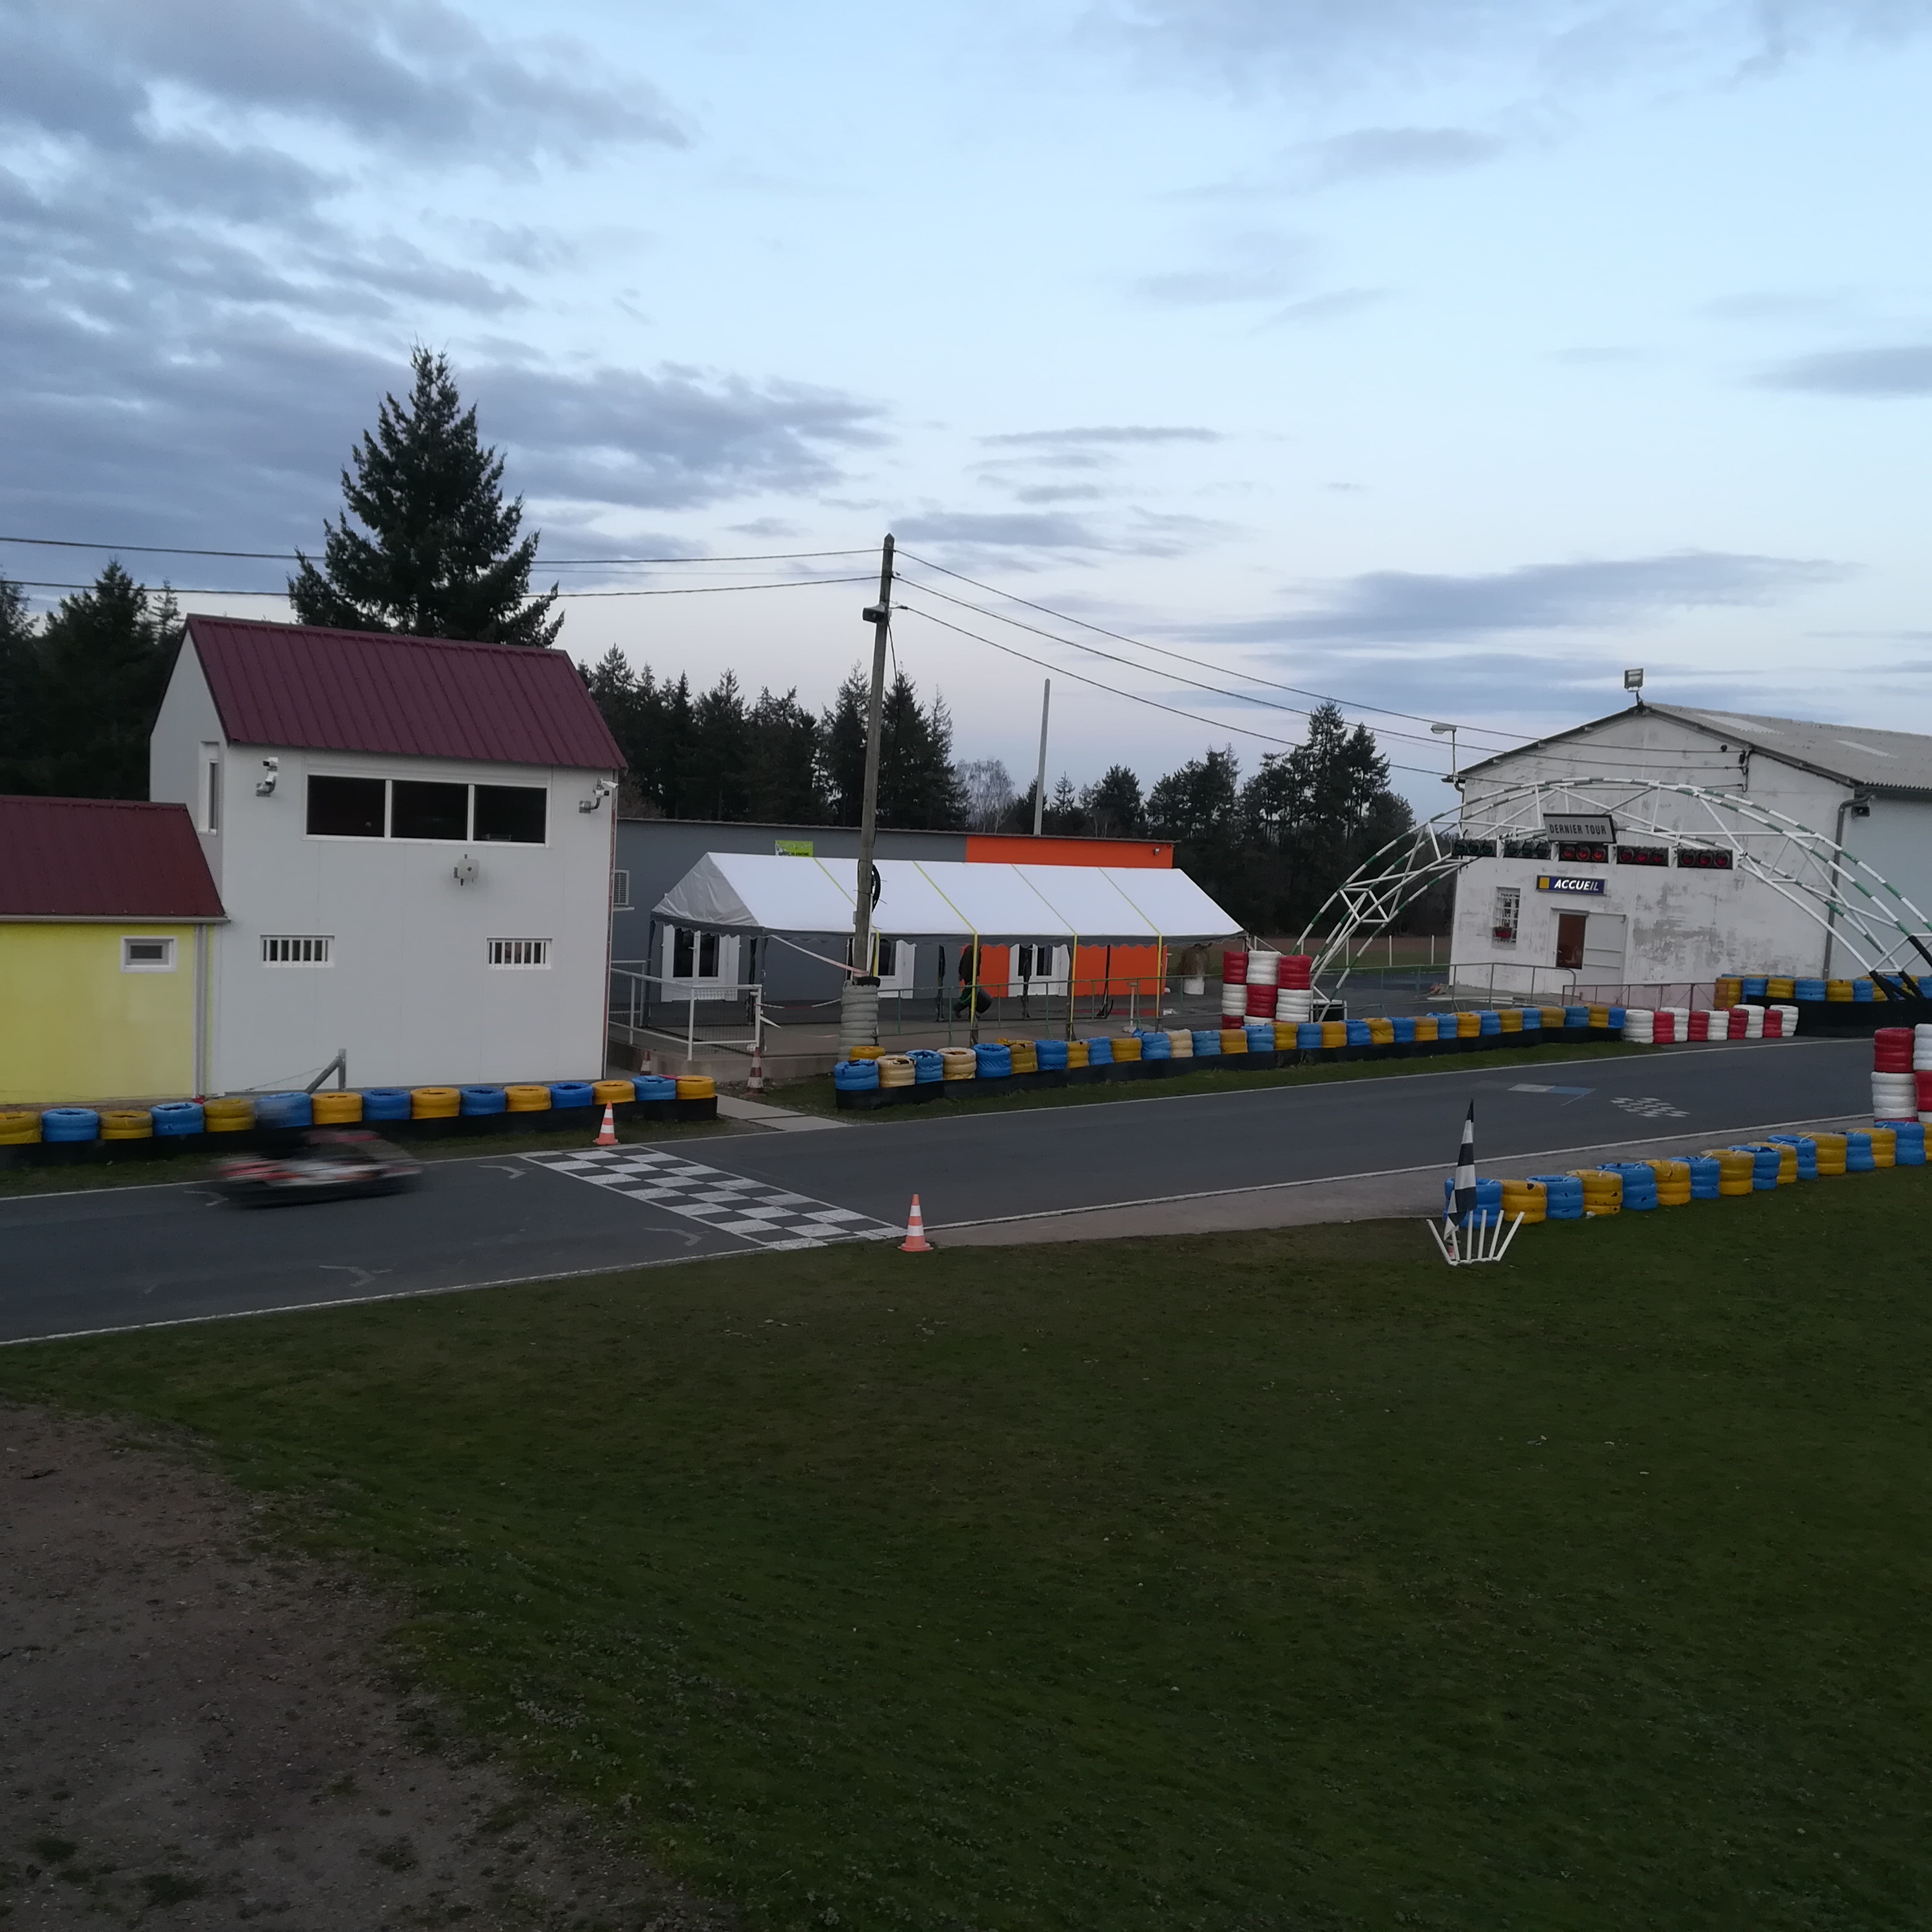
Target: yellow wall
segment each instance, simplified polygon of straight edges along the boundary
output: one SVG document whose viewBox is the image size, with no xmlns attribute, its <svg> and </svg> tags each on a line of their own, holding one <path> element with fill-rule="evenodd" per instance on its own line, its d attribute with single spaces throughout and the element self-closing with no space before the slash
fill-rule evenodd
<svg viewBox="0 0 1932 1932">
<path fill-rule="evenodd" d="M 195 928 L 191 926 L 130 923 L 125 925 L 0 924 L 0 1102 L 182 1097 L 194 1093 Z M 173 937 L 176 965 L 171 973 L 122 971 L 121 940 L 131 935 Z"/>
</svg>

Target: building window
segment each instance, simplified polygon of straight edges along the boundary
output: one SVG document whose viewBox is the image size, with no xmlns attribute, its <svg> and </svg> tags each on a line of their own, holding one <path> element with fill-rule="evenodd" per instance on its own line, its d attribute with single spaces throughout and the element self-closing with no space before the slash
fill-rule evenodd
<svg viewBox="0 0 1932 1932">
<path fill-rule="evenodd" d="M 1628 845 L 1619 844 L 1616 848 L 1616 862 L 1620 865 L 1667 867 L 1670 861 L 1670 849 L 1664 847 Z"/>
<path fill-rule="evenodd" d="M 383 779 L 311 776 L 308 779 L 307 832 L 311 836 L 381 838 L 386 833 L 386 782 Z"/>
<path fill-rule="evenodd" d="M 1558 848 L 1558 856 L 1560 862 L 1607 864 L 1610 860 L 1607 841 L 1560 841 Z"/>
<path fill-rule="evenodd" d="M 712 980 L 719 976 L 719 939 L 716 933 L 700 933 L 683 927 L 672 928 L 672 964 L 670 976 L 677 980 Z"/>
<path fill-rule="evenodd" d="M 514 842 L 543 844 L 546 835 L 547 791 L 542 788 L 482 784 L 474 787 L 475 839 L 479 842 Z"/>
<path fill-rule="evenodd" d="M 151 936 L 127 936 L 122 938 L 122 971 L 171 973 L 176 970 L 176 941 L 172 937 Z"/>
<path fill-rule="evenodd" d="M 614 869 L 612 875 L 612 904 L 614 910 L 628 910 L 632 908 L 630 894 L 630 876 L 627 869 Z"/>
<path fill-rule="evenodd" d="M 1521 896 L 1520 888 L 1497 888 L 1495 896 L 1492 937 L 1497 944 L 1514 945 L 1516 940 L 1520 920 Z"/>
<path fill-rule="evenodd" d="M 489 965 L 493 968 L 525 969 L 547 968 L 550 963 L 550 940 L 537 938 L 494 938 L 488 941 Z"/>
<path fill-rule="evenodd" d="M 398 780 L 392 783 L 390 836 L 392 838 L 461 842 L 468 838 L 469 787 L 460 784 Z"/>
<path fill-rule="evenodd" d="M 332 963 L 332 937 L 316 935 L 265 936 L 262 941 L 262 962 L 265 965 L 302 967 L 326 966 Z"/>
<path fill-rule="evenodd" d="M 205 742 L 201 746 L 202 764 L 201 829 L 204 833 L 214 834 L 220 831 L 221 770 L 219 746 Z"/>
</svg>

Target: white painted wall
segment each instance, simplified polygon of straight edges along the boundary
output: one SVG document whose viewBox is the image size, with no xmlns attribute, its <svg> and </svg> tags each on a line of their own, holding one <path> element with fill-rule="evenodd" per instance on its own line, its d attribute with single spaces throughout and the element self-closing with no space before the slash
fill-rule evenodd
<svg viewBox="0 0 1932 1932">
<path fill-rule="evenodd" d="M 1932 950 L 1932 801 L 1874 795 L 1868 815 L 1847 814 L 1843 840 L 1847 853 L 1874 868 L 1923 917 L 1915 920 L 1901 908 L 1894 908 L 1913 929 L 1925 934 L 1928 949 Z M 1842 944 L 1834 944 L 1832 976 L 1850 976 L 1862 970 Z M 1916 953 L 1900 960 L 1906 971 L 1932 973 L 1932 965 Z"/>
<path fill-rule="evenodd" d="M 233 1091 L 302 1085 L 343 1046 L 352 1086 L 484 1083 L 596 1077 L 603 1068 L 614 818 L 610 802 L 580 813 L 598 772 L 226 745 L 220 828 L 202 837 L 230 922 L 214 932 L 208 1091 Z M 308 837 L 305 778 L 310 774 L 542 786 L 548 793 L 547 842 L 543 846 Z M 184 649 L 151 742 L 152 796 L 200 806 L 200 746 L 220 735 L 198 663 Z M 325 935 L 334 940 L 332 964 L 314 968 L 266 966 L 261 961 L 264 935 Z M 487 942 L 497 938 L 548 938 L 551 964 L 543 969 L 491 968 Z M 265 756 L 280 761 L 274 795 L 255 795 Z M 476 882 L 460 885 L 452 874 L 466 854 L 476 861 Z"/>
</svg>

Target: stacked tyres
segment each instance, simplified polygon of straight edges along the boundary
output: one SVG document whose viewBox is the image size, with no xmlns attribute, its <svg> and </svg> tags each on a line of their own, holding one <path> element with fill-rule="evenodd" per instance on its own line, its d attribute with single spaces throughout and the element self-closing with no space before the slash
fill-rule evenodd
<svg viewBox="0 0 1932 1932">
<path fill-rule="evenodd" d="M 1693 1183 L 1690 1163 L 1681 1160 L 1658 1159 L 1646 1162 L 1654 1178 L 1658 1202 L 1661 1208 L 1688 1204 L 1693 1198 Z"/>
<path fill-rule="evenodd" d="M 1225 1056 L 1244 1055 L 1247 1050 L 1247 1040 L 1244 1028 L 1224 1024 L 1218 1036 L 1222 1054 Z"/>
<path fill-rule="evenodd" d="M 205 1130 L 211 1135 L 247 1132 L 254 1126 L 254 1103 L 248 1096 L 232 1096 L 209 1099 L 203 1105 Z"/>
<path fill-rule="evenodd" d="M 204 1133 L 204 1112 L 202 1106 L 192 1101 L 159 1102 L 152 1111 L 156 1139 L 172 1142 L 183 1142 Z M 0 1117 L 0 1142 L 4 1142 L 4 1117 Z"/>
<path fill-rule="evenodd" d="M 104 1146 L 110 1144 L 119 1154 L 152 1152 L 153 1126 L 152 1113 L 147 1108 L 103 1111 L 100 1118 L 100 1139 Z"/>
<path fill-rule="evenodd" d="M 1786 976 L 1768 976 L 1766 982 L 1766 995 L 1768 1003 L 1787 1002 L 1793 998 L 1796 982 L 1793 978 Z"/>
<path fill-rule="evenodd" d="M 454 1087 L 433 1086 L 410 1089 L 410 1118 L 412 1120 L 453 1119 L 460 1115 L 460 1091 Z"/>
<path fill-rule="evenodd" d="M 1498 1180 L 1480 1179 L 1475 1183 L 1475 1202 L 1473 1209 L 1462 1214 L 1459 1225 L 1467 1229 L 1480 1223 L 1493 1227 L 1504 1210 L 1504 1184 Z M 1445 1177 L 1444 1183 L 1445 1219 L 1454 1212 L 1456 1184 L 1454 1177 Z"/>
<path fill-rule="evenodd" d="M 1003 1042 L 985 1042 L 974 1047 L 976 1077 L 982 1079 L 1010 1078 L 1013 1070 L 1010 1048 Z"/>
<path fill-rule="evenodd" d="M 947 1082 L 970 1081 L 977 1076 L 976 1055 L 970 1048 L 949 1048 L 940 1050 L 944 1080 Z"/>
<path fill-rule="evenodd" d="M 1768 999 L 1769 981 L 1766 976 L 1748 976 L 1742 979 L 1741 998 L 1743 1000 L 1761 1003 Z"/>
<path fill-rule="evenodd" d="M 1246 987 L 1249 956 L 1246 952 L 1229 950 L 1223 952 L 1220 1003 L 1220 1010 L 1224 1018 L 1245 1018 L 1246 1012 Z"/>
<path fill-rule="evenodd" d="M 1716 1199 L 1721 1195 L 1721 1162 L 1716 1156 L 1694 1155 L 1684 1162 L 1689 1172 L 1690 1197 L 1694 1200 Z M 1744 1192 L 1750 1192 L 1748 1175 Z"/>
<path fill-rule="evenodd" d="M 604 1078 L 592 1083 L 593 1103 L 600 1107 L 607 1105 L 622 1106 L 634 1102 L 638 1097 L 635 1082 L 628 1078 Z M 504 1090 L 506 1108 L 508 1088 Z"/>
<path fill-rule="evenodd" d="M 716 1088 L 715 1079 L 712 1076 L 678 1076 L 676 1082 L 676 1096 L 680 1103 L 701 1102 L 706 1110 L 703 1118 L 716 1118 Z"/>
<path fill-rule="evenodd" d="M 1416 1018 L 1410 1016 L 1395 1016 L 1390 1022 L 1394 1041 L 1396 1045 L 1412 1045 L 1418 1037 Z"/>
<path fill-rule="evenodd" d="M 1619 1214 L 1623 1204 L 1623 1183 L 1621 1174 L 1613 1170 L 1598 1168 L 1574 1171 L 1574 1177 L 1581 1184 L 1584 1213 L 1587 1217 L 1606 1218 Z"/>
<path fill-rule="evenodd" d="M 1387 1046 L 1396 1043 L 1393 1020 L 1385 1017 L 1371 1017 L 1367 1022 L 1370 1031 L 1370 1043 L 1376 1046 Z"/>
<path fill-rule="evenodd" d="M 1172 1042 L 1166 1030 L 1143 1032 L 1138 1036 L 1141 1041 L 1142 1058 L 1144 1062 L 1170 1060 L 1173 1054 Z"/>
<path fill-rule="evenodd" d="M 88 1108 L 67 1106 L 45 1108 L 40 1116 L 43 1144 L 74 1146 L 91 1144 L 98 1138 L 100 1118 L 97 1112 Z"/>
<path fill-rule="evenodd" d="M 1778 1005 L 1767 1005 L 1763 1010 L 1762 1036 L 1768 1039 L 1784 1037 L 1785 1007 Z"/>
<path fill-rule="evenodd" d="M 1852 1130 L 1845 1135 L 1844 1170 L 1848 1174 L 1874 1172 L 1876 1166 L 1870 1133 Z"/>
<path fill-rule="evenodd" d="M 1492 1038 L 1500 1035 L 1502 1030 L 1501 1012 L 1493 1008 L 1480 1011 L 1477 1015 L 1478 1036 Z"/>
<path fill-rule="evenodd" d="M 1344 1022 L 1345 1043 L 1350 1047 L 1366 1047 L 1373 1043 L 1369 1022 L 1365 1019 L 1351 1019 Z"/>
<path fill-rule="evenodd" d="M 1748 1144 L 1720 1151 L 1720 1160 L 1725 1154 L 1751 1161 L 1751 1191 L 1773 1191 L 1780 1185 L 1784 1150 L 1767 1145 Z M 1792 1178 L 1796 1180 L 1795 1162 Z"/>
<path fill-rule="evenodd" d="M 506 1112 L 510 1114 L 548 1112 L 550 1106 L 548 1085 L 534 1083 L 518 1083 L 506 1086 Z M 634 1095 L 640 1102 L 650 1096 L 645 1092 L 646 1084 L 656 1076 L 641 1076 L 634 1084 Z M 668 1083 L 674 1093 L 674 1083 Z"/>
<path fill-rule="evenodd" d="M 1274 1050 L 1277 1052 L 1293 1052 L 1295 1048 L 1298 1023 L 1276 1020 L 1272 1024 L 1272 1035 Z"/>
<path fill-rule="evenodd" d="M 1711 1150 L 1702 1157 L 1715 1162 L 1718 1172 L 1718 1195 L 1726 1198 L 1750 1195 L 1756 1185 L 1756 1159 L 1750 1152 L 1735 1150 Z M 1775 1186 L 1774 1174 L 1768 1184 Z M 1695 1190 L 1695 1174 L 1694 1167 L 1694 1193 Z"/>
<path fill-rule="evenodd" d="M 1659 1009 L 1659 1018 L 1668 1017 L 1671 1023 L 1671 1037 L 1673 1041 L 1679 1042 L 1688 1041 L 1690 1036 L 1691 1011 L 1688 1007 Z"/>
<path fill-rule="evenodd" d="M 1839 1004 L 1851 1002 L 1853 998 L 1852 983 L 1850 980 L 1833 980 L 1826 981 L 1826 998 L 1828 1003 Z"/>
<path fill-rule="evenodd" d="M 1790 1137 L 1786 1136 L 1761 1143 L 1747 1144 L 1759 1166 L 1757 1171 L 1761 1173 L 1767 1154 L 1776 1162 L 1773 1170 L 1773 1186 L 1795 1185 L 1802 1177 L 1796 1148 Z"/>
<path fill-rule="evenodd" d="M 1751 1014 L 1756 1010 L 1741 1005 L 1734 1005 L 1726 1010 L 1725 1036 L 1729 1040 L 1739 1040 L 1747 1038 Z"/>
<path fill-rule="evenodd" d="M 258 1096 L 254 1102 L 254 1125 L 262 1130 L 290 1130 L 306 1129 L 314 1124 L 312 1097 L 306 1093 L 284 1092 Z"/>
<path fill-rule="evenodd" d="M 578 1108 L 590 1109 L 594 1104 L 594 1090 L 591 1083 L 580 1082 L 556 1082 L 550 1083 L 550 1107 L 554 1112 Z M 679 1078 L 679 1095 L 683 1098 L 685 1079 Z"/>
<path fill-rule="evenodd" d="M 1915 1063 L 1916 1054 L 1916 1029 L 1907 1028 L 1882 1028 L 1874 1033 L 1874 1059 L 1870 1084 L 1873 1116 L 1881 1120 L 1916 1117 L 1919 1109 Z"/>
<path fill-rule="evenodd" d="M 1893 1130 L 1885 1125 L 1876 1125 L 1870 1131 L 1870 1137 L 1874 1168 L 1879 1169 L 1889 1168 L 1896 1164 L 1896 1136 Z M 106 1131 L 106 1122 L 110 1117 L 104 1116 L 104 1136 Z"/>
<path fill-rule="evenodd" d="M 1192 1058 L 1194 1054 L 1193 1036 L 1190 1030 L 1170 1030 L 1168 1034 L 1170 1059 Z"/>
<path fill-rule="evenodd" d="M 1498 1012 L 1499 1031 L 1504 1035 L 1520 1034 L 1523 1029 L 1523 1017 L 1520 1009 L 1507 1008 Z"/>
<path fill-rule="evenodd" d="M 394 1122 L 410 1120 L 412 1116 L 412 1095 L 407 1089 L 388 1088 L 363 1090 L 363 1118 L 365 1123 Z M 209 1131 L 215 1132 L 211 1102 Z M 544 1108 L 548 1107 L 548 1089 L 543 1088 Z"/>
<path fill-rule="evenodd" d="M 1113 1043 L 1110 1037 L 1100 1036 L 1090 1039 L 1085 1042 L 1088 1052 L 1089 1066 L 1114 1064 Z"/>
<path fill-rule="evenodd" d="M 1855 1004 L 1870 1004 L 1878 998 L 1874 981 L 1868 978 L 1856 978 L 1852 982 L 1852 997 Z"/>
<path fill-rule="evenodd" d="M 1582 1005 L 1570 1005 L 1563 1008 L 1562 1027 L 1566 1034 L 1581 1037 L 1587 1034 L 1590 1024 L 1590 1008 Z"/>
<path fill-rule="evenodd" d="M 312 1098 L 311 1112 L 314 1124 L 318 1126 L 348 1125 L 359 1123 L 363 1117 L 364 1098 L 361 1092 L 350 1090 L 317 1093 Z"/>
<path fill-rule="evenodd" d="M 1434 1015 L 1417 1016 L 1414 1021 L 1414 1039 L 1418 1043 L 1431 1044 L 1437 1042 L 1440 1037 L 1440 1017 Z"/>
<path fill-rule="evenodd" d="M 507 1114 L 508 1101 L 506 1088 L 492 1085 L 465 1085 L 458 1089 L 460 1116 L 469 1118 L 490 1118 Z M 626 1091 L 626 1100 L 632 1098 L 632 1092 Z"/>
<path fill-rule="evenodd" d="M 1820 1178 L 1842 1177 L 1847 1171 L 1847 1136 L 1839 1133 L 1821 1132 L 1812 1137 L 1814 1140 L 1816 1168 Z"/>
<path fill-rule="evenodd" d="M 1345 1047 L 1348 1044 L 1346 1022 L 1339 1021 L 1325 1021 L 1318 1023 L 1321 1036 L 1318 1046 L 1324 1050 L 1334 1050 Z"/>
<path fill-rule="evenodd" d="M 1506 1179 L 1501 1183 L 1502 1210 L 1505 1222 L 1514 1222 L 1520 1215 L 1526 1226 L 1544 1223 L 1547 1216 L 1548 1192 L 1545 1184 L 1534 1180 L 1519 1180 Z"/>
<path fill-rule="evenodd" d="M 1218 1030 L 1202 1029 L 1192 1031 L 1190 1036 L 1191 1052 L 1197 1058 L 1217 1057 L 1221 1054 L 1220 1034 Z"/>
<path fill-rule="evenodd" d="M 886 1054 L 872 1064 L 877 1068 L 878 1085 L 881 1089 L 910 1088 L 916 1084 L 916 1070 L 909 1055 Z"/>
<path fill-rule="evenodd" d="M 1312 956 L 1292 954 L 1282 956 L 1280 964 L 1274 1017 L 1279 1021 L 1298 1024 L 1312 1018 Z"/>
<path fill-rule="evenodd" d="M 839 1094 L 876 1092 L 880 1087 L 880 1076 L 878 1064 L 876 1060 L 848 1060 L 836 1063 L 832 1072 L 836 1092 Z"/>
<path fill-rule="evenodd" d="M 1278 978 L 1282 956 L 1279 952 L 1256 950 L 1250 952 L 1246 963 L 1246 1016 L 1252 1018 L 1274 1018 L 1277 1000 Z"/>
<path fill-rule="evenodd" d="M 1822 1002 L 1828 998 L 1827 982 L 1822 979 L 1794 979 L 1792 998 L 1798 1002 Z"/>
<path fill-rule="evenodd" d="M 0 1150 L 39 1144 L 41 1138 L 40 1114 L 36 1110 L 0 1110 Z M 200 1108 L 194 1109 L 198 1117 Z"/>
<path fill-rule="evenodd" d="M 1541 1010 L 1534 1007 L 1520 1009 L 1519 1023 L 1522 1031 L 1526 1035 L 1540 1036 L 1541 1030 Z M 1534 1040 L 1526 1040 L 1526 1044 L 1534 1044 Z"/>
<path fill-rule="evenodd" d="M 1647 1162 L 1605 1163 L 1599 1172 L 1617 1175 L 1621 1183 L 1620 1206 L 1632 1211 L 1652 1211 L 1660 1205 L 1658 1184 L 1655 1173 Z"/>
<path fill-rule="evenodd" d="M 1714 1000 L 1718 1006 L 1726 1009 L 1738 1004 L 1742 997 L 1742 980 L 1734 976 L 1718 979 L 1714 982 Z"/>
<path fill-rule="evenodd" d="M 1013 1076 L 1030 1075 L 1039 1070 L 1036 1045 L 1032 1040 L 1014 1040 L 998 1042 L 1006 1048 L 1010 1060 L 1009 1072 Z"/>
<path fill-rule="evenodd" d="M 1795 1165 L 1795 1178 L 1802 1182 L 1819 1178 L 1818 1150 L 1816 1140 L 1810 1136 L 1768 1136 L 1766 1144 L 1790 1150 Z"/>
<path fill-rule="evenodd" d="M 675 1078 L 667 1076 L 640 1075 L 633 1084 L 637 1100 L 639 1103 L 657 1105 L 676 1100 L 678 1085 Z M 541 1093 L 544 1096 L 543 1106 L 548 1106 L 548 1088 L 507 1089 L 511 1096 L 512 1110 L 516 1111 L 515 1096 L 519 1091 Z"/>
<path fill-rule="evenodd" d="M 1294 1030 L 1296 1049 L 1300 1052 L 1319 1051 L 1324 1044 L 1324 1028 L 1322 1023 L 1310 1022 L 1297 1023 Z"/>
<path fill-rule="evenodd" d="M 1142 1060 L 1141 1042 L 1137 1035 L 1128 1034 L 1112 1039 L 1113 1058 L 1116 1064 L 1138 1064 Z M 1218 1042 L 1218 1034 L 1212 1036 Z"/>
<path fill-rule="evenodd" d="M 1528 1178 L 1528 1184 L 1544 1190 L 1546 1218 L 1550 1221 L 1580 1220 L 1585 1217 L 1586 1206 L 1583 1184 L 1578 1177 L 1569 1174 L 1535 1175 Z"/>
<path fill-rule="evenodd" d="M 1781 1036 L 1790 1039 L 1798 1033 L 1800 1011 L 1796 1004 L 1783 1004 L 1772 1009 L 1782 1018 Z"/>
<path fill-rule="evenodd" d="M 1036 1045 L 1036 1065 L 1041 1071 L 1066 1070 L 1070 1065 L 1069 1043 L 1064 1040 L 1041 1040 Z"/>
<path fill-rule="evenodd" d="M 1932 1024 L 1922 1024 L 1914 1028 L 1913 1068 L 1915 1077 L 1917 1118 L 1922 1122 L 1932 1124 Z"/>
<path fill-rule="evenodd" d="M 1655 1028 L 1656 1015 L 1652 1010 L 1632 1008 L 1626 1010 L 1622 1036 L 1626 1042 L 1642 1044 L 1654 1044 L 1657 1036 Z"/>
<path fill-rule="evenodd" d="M 1741 1009 L 1745 1018 L 1745 1024 L 1743 1036 L 1748 1040 L 1762 1039 L 1764 1032 L 1765 1008 L 1759 1005 L 1748 1005 Z"/>
<path fill-rule="evenodd" d="M 1251 1054 L 1271 1054 L 1275 1050 L 1275 1024 L 1270 1020 L 1267 1022 L 1252 1023 L 1246 1028 L 1246 1051 Z"/>
<path fill-rule="evenodd" d="M 1067 1055 L 1067 1066 L 1070 1071 L 1085 1070 L 1091 1064 L 1090 1043 L 1083 1040 L 1073 1040 L 1065 1042 Z"/>
<path fill-rule="evenodd" d="M 1900 1167 L 1925 1166 L 1925 1124 L 1916 1120 L 1890 1123 L 1894 1133 L 1896 1164 Z"/>
</svg>

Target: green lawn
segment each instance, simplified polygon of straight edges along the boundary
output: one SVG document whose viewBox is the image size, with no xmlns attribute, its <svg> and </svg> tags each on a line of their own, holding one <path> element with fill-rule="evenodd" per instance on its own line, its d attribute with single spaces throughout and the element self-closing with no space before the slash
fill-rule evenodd
<svg viewBox="0 0 1932 1932">
<path fill-rule="evenodd" d="M 244 1483 L 277 1494 L 287 1534 L 360 1567 L 416 1606 L 401 1637 L 417 1667 L 530 1768 L 585 1796 L 696 1885 L 742 1902 L 754 1928 L 1269 1932 L 1363 1927 L 1874 1930 L 1932 1924 L 1929 1350 L 1932 1174 L 1924 1169 L 1822 1182 L 1748 1199 L 1523 1232 L 1505 1265 L 1450 1274 L 1414 1223 L 909 1256 L 861 1246 L 0 1352 L 0 1388 L 190 1430 Z"/>
<path fill-rule="evenodd" d="M 1382 1059 L 1317 1063 L 1258 1071 L 1207 1070 L 1164 1076 L 1156 1080 L 994 1092 L 946 1090 L 941 1100 L 844 1116 L 870 1123 L 1046 1107 L 1083 1106 L 1160 1097 L 1234 1092 L 1260 1088 L 1328 1084 L 1341 1081 L 1480 1070 L 1653 1053 L 1658 1049 L 1608 1040 L 1596 1042 L 1492 1049 L 1473 1053 L 1427 1055 L 1410 1060 Z M 827 1075 L 770 1087 L 761 1096 L 772 1104 L 802 1112 L 832 1114 L 838 1112 L 832 1080 Z M 1211 1058 L 1202 1062 L 1203 1070 L 1214 1066 Z"/>
</svg>

